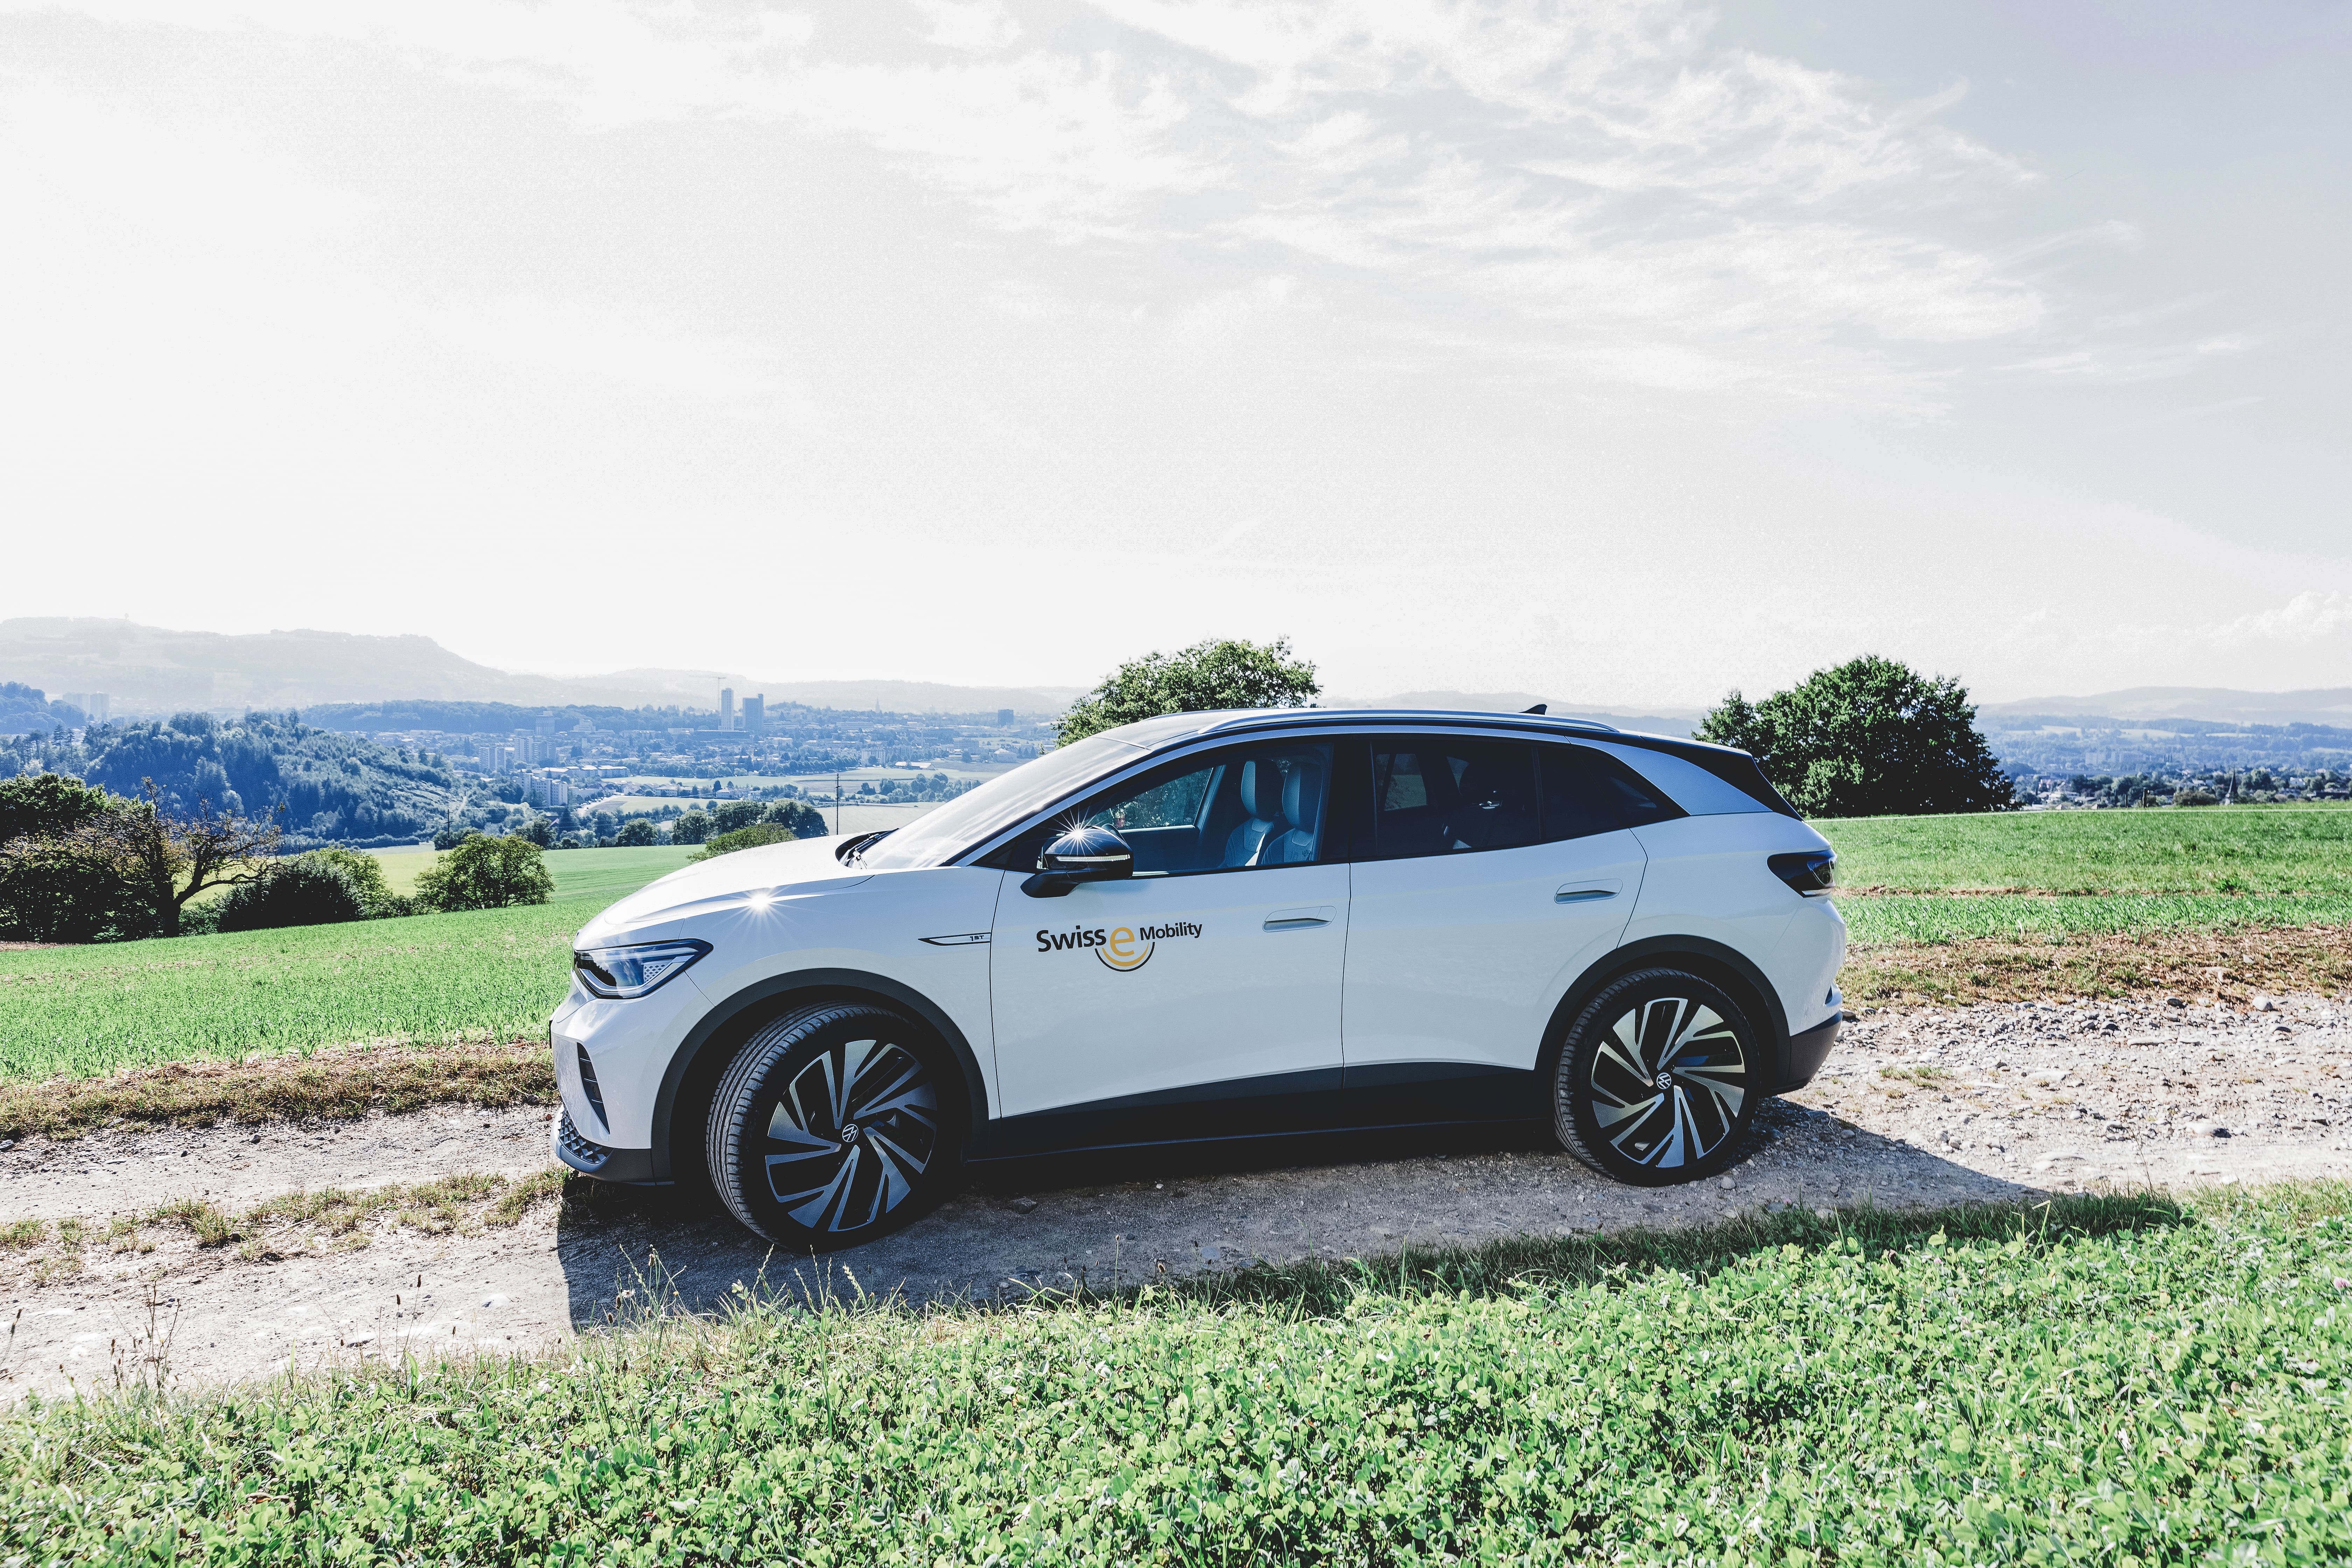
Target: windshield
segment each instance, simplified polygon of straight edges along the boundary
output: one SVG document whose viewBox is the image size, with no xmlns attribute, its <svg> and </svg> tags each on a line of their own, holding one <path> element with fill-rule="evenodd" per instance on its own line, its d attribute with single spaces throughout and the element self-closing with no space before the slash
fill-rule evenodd
<svg viewBox="0 0 2352 1568">
<path fill-rule="evenodd" d="M 940 864 L 1117 767 L 1144 755 L 1144 748 L 1105 731 L 1024 763 L 889 834 L 858 858 L 861 867 L 871 869 L 925 868 Z"/>
</svg>

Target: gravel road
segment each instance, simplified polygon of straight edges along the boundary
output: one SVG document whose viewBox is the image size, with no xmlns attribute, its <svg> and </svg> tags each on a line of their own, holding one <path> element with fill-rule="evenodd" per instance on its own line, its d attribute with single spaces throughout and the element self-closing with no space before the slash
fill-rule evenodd
<svg viewBox="0 0 2352 1568">
<path fill-rule="evenodd" d="M 2352 1005 L 2303 996 L 2246 1013 L 2166 1005 L 2031 1004 L 1864 1015 L 1808 1090 L 1767 1107 L 1743 1161 L 1721 1180 L 1661 1191 L 1617 1187 L 1533 1140 L 1387 1139 L 1255 1152 L 1212 1164 L 1194 1157 L 1046 1162 L 995 1172 L 900 1236 L 817 1263 L 776 1258 L 729 1222 L 657 1195 L 618 1194 L 564 1213 L 544 1203 L 516 1226 L 433 1236 L 381 1225 L 367 1242 L 253 1262 L 164 1235 L 144 1254 L 87 1248 L 81 1273 L 40 1285 L 20 1266 L 0 1295 L 0 1321 L 16 1319 L 0 1392 L 106 1384 L 119 1357 L 167 1334 L 174 1376 L 199 1381 L 267 1373 L 290 1364 L 475 1346 L 521 1349 L 603 1323 L 657 1290 L 700 1309 L 761 1278 L 773 1289 L 898 1291 L 913 1300 L 1001 1296 L 1271 1260 L 1372 1255 L 1503 1237 L 1697 1223 L 1773 1206 L 1918 1205 L 2107 1187 L 2352 1175 Z M 546 1164 L 542 1114 L 434 1111 L 349 1123 L 98 1136 L 0 1152 L 0 1221 L 78 1215 L 99 1224 L 192 1194 L 239 1208 L 289 1190 L 415 1181 L 463 1171 L 519 1174 Z"/>
</svg>

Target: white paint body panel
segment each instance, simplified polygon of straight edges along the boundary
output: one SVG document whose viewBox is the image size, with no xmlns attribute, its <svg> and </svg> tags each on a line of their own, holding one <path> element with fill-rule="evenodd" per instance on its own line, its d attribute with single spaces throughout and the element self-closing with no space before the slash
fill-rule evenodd
<svg viewBox="0 0 2352 1568">
<path fill-rule="evenodd" d="M 1803 823 L 1769 812 L 1748 814 L 1685 817 L 1633 830 L 1650 857 L 1642 895 L 1622 940 L 1628 944 L 1652 937 L 1698 936 L 1721 943 L 1749 958 L 1775 986 L 1792 1033 L 1810 1028 L 1837 1010 L 1812 984 L 1832 928 L 1837 958 L 1843 956 L 1843 924 L 1828 900 L 1799 898 L 1768 868 L 1771 854 L 1826 848 L 1826 841 Z M 1806 935 L 1797 949 L 1801 963 L 1794 971 L 1777 962 L 1786 939 L 1801 916 Z"/>
<path fill-rule="evenodd" d="M 1615 946 L 1637 904 L 1646 863 L 1642 845 L 1630 831 L 1513 848 L 1355 864 L 1345 992 L 1345 1051 L 1349 1067 L 1412 1062 L 1457 1062 L 1532 1069 L 1550 1013 L 1574 980 Z M 1611 893 L 1611 897 L 1561 901 L 1562 890 Z"/>
<path fill-rule="evenodd" d="M 1013 1115 L 1186 1086 L 1340 1066 L 1340 984 L 1347 942 L 1348 866 L 1314 864 L 1080 885 L 1065 898 L 1032 899 L 1008 876 L 991 949 L 1001 1087 L 999 1115 Z M 1132 962 L 1147 928 L 1196 924 L 1199 935 L 1160 938 L 1140 966 L 1122 971 L 1098 955 Z M 1108 946 L 1041 949 L 1039 935 L 1103 932 Z"/>
<path fill-rule="evenodd" d="M 582 1000 L 557 1014 L 551 1030 L 565 1105 L 583 1130 L 594 1124 L 562 1042 L 586 1044 L 611 1117 L 610 1136 L 594 1140 L 619 1148 L 646 1148 L 653 1142 L 652 1117 L 668 1066 L 688 1035 L 711 1007 L 751 985 L 799 971 L 841 969 L 894 979 L 929 999 L 952 1020 L 973 1049 L 994 1099 L 987 945 L 934 946 L 920 937 L 989 930 L 1003 873 L 984 868 L 944 868 L 845 876 L 834 855 L 837 840 L 816 839 L 737 852 L 667 876 L 600 914 L 575 940 L 581 947 L 691 938 L 712 943 L 712 951 L 686 973 L 644 997 L 623 1001 Z"/>
</svg>

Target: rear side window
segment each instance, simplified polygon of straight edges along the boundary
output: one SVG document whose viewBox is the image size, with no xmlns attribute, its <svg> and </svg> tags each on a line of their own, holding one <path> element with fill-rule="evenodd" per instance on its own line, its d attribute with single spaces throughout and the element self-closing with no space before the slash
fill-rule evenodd
<svg viewBox="0 0 2352 1568">
<path fill-rule="evenodd" d="M 1429 736 L 1380 738 L 1371 743 L 1371 830 L 1368 858 L 1405 858 L 1516 847 L 1538 842 L 1538 798 L 1533 746 L 1525 743 Z"/>
<path fill-rule="evenodd" d="M 1621 826 L 1636 827 L 1685 816 L 1687 813 L 1620 760 L 1601 752 L 1577 748 L 1600 782 L 1600 792 L 1613 810 Z"/>
<path fill-rule="evenodd" d="M 1562 745 L 1545 745 L 1540 748 L 1542 838 L 1549 843 L 1617 831 L 1621 826 L 1613 788 L 1591 763 L 1592 754 L 1580 748 Z"/>
</svg>

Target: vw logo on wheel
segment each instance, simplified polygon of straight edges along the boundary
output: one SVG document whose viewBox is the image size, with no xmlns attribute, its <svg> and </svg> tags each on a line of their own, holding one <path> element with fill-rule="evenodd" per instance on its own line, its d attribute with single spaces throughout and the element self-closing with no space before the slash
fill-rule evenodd
<svg viewBox="0 0 2352 1568">
<path fill-rule="evenodd" d="M 841 1141 L 845 1143 L 855 1143 L 860 1136 L 860 1130 L 855 1122 L 844 1124 L 840 1132 Z"/>
</svg>

